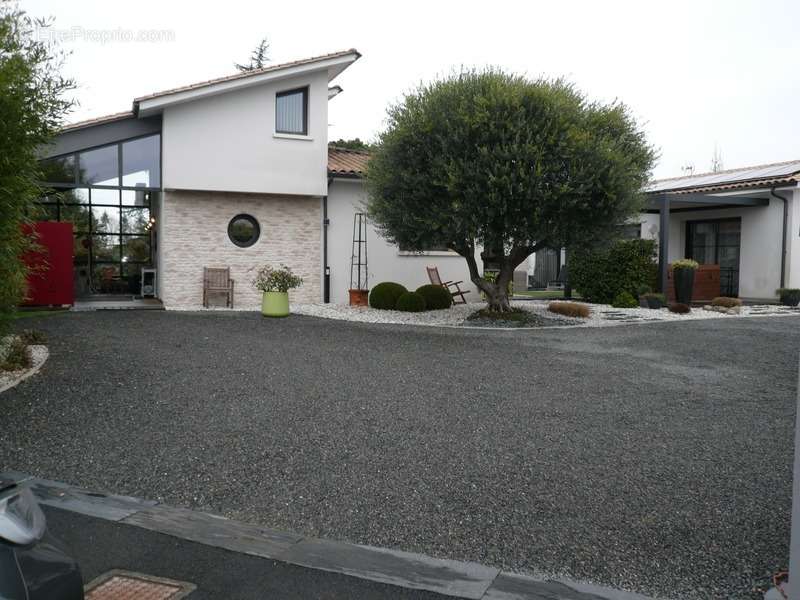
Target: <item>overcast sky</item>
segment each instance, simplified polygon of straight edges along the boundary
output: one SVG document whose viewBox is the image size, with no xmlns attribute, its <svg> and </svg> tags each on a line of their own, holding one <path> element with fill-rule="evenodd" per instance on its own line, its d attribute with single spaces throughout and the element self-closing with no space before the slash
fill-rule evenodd
<svg viewBox="0 0 800 600">
<path fill-rule="evenodd" d="M 684 165 L 693 164 L 696 172 L 708 171 L 716 145 L 726 168 L 800 158 L 800 120 L 796 115 L 800 97 L 800 33 L 800 2 L 789 0 L 695 2 L 602 1 L 494 2 L 379 1 L 212 2 L 76 0 L 25 0 L 20 5 L 34 16 L 52 16 L 63 47 L 70 52 L 66 69 L 79 85 L 76 95 L 80 105 L 69 120 L 74 121 L 129 109 L 135 96 L 232 73 L 234 61 L 243 62 L 262 36 L 269 37 L 273 63 L 354 47 L 364 56 L 335 81 L 346 90 L 330 104 L 330 139 L 357 137 L 371 140 L 384 125 L 385 107 L 421 81 L 427 81 L 460 66 L 494 65 L 531 76 L 566 76 L 591 98 L 609 101 L 618 98 L 631 107 L 661 156 L 654 174 L 658 177 L 679 176 Z M 154 41 L 101 41 L 101 37 L 151 36 Z"/>
</svg>

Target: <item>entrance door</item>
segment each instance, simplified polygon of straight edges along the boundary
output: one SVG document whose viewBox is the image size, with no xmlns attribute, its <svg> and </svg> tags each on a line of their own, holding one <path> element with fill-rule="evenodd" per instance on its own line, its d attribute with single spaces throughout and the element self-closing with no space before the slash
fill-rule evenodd
<svg viewBox="0 0 800 600">
<path fill-rule="evenodd" d="M 739 273 L 741 230 L 741 218 L 725 219 L 687 222 L 686 256 L 693 259 L 702 264 L 716 264 L 720 266 L 721 293 L 726 296 L 737 297 L 739 292 Z"/>
</svg>

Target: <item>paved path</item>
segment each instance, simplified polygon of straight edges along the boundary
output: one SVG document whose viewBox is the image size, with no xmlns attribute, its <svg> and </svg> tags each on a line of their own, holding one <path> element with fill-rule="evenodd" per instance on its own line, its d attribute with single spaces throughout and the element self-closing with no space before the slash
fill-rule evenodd
<svg viewBox="0 0 800 600">
<path fill-rule="evenodd" d="M 532 332 L 480 332 L 360 325 L 298 317 L 276 321 L 249 314 L 113 313 L 69 314 L 37 322 L 51 336 L 51 357 L 41 374 L 0 396 L 5 421 L 0 432 L 0 470 L 14 469 L 91 488 L 151 498 L 308 535 L 390 547 L 532 573 L 558 574 L 658 596 L 688 598 L 747 597 L 751 585 L 787 563 L 793 423 L 800 318 L 784 317 Z"/>
</svg>

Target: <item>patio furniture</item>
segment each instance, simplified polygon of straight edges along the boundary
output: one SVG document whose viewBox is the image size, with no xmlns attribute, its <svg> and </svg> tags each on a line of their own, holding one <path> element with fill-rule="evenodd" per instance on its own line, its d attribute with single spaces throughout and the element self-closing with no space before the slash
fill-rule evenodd
<svg viewBox="0 0 800 600">
<path fill-rule="evenodd" d="M 431 284 L 445 287 L 451 294 L 454 304 L 466 304 L 465 294 L 470 293 L 470 290 L 461 290 L 459 286 L 464 281 L 442 281 L 438 271 L 438 267 L 434 266 L 428 266 L 426 269 Z M 460 301 L 456 299 L 460 297 Z"/>
<path fill-rule="evenodd" d="M 230 268 L 214 268 L 204 267 L 203 286 L 203 306 L 208 308 L 209 294 L 225 294 L 226 298 L 226 307 L 233 308 L 234 288 L 234 281 L 230 277 Z"/>
</svg>

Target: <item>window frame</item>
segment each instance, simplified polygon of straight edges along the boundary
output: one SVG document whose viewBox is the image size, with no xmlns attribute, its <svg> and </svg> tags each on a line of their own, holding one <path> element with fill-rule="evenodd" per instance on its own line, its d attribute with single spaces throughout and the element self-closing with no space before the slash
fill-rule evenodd
<svg viewBox="0 0 800 600">
<path fill-rule="evenodd" d="M 309 86 L 303 86 L 295 88 L 276 92 L 275 97 L 275 134 L 290 135 L 309 136 L 309 113 L 308 109 L 309 101 Z M 278 128 L 278 98 L 294 95 L 298 93 L 302 93 L 303 103 L 303 128 L 302 132 L 282 130 Z"/>
<path fill-rule="evenodd" d="M 239 248 L 249 248 L 255 245 L 260 240 L 261 232 L 260 222 L 252 215 L 247 213 L 238 213 L 231 218 L 227 227 L 227 233 L 229 241 Z M 236 240 L 232 234 L 232 226 L 236 220 L 244 220 L 250 223 L 254 228 L 254 233 L 249 240 L 242 242 Z"/>
<path fill-rule="evenodd" d="M 44 180 L 38 182 L 42 187 L 57 188 L 82 188 L 113 189 L 140 191 L 163 191 L 163 132 L 159 131 L 147 133 L 106 143 L 86 147 L 40 159 L 42 161 L 62 159 L 72 156 L 74 173 L 72 182 L 55 182 Z M 123 162 L 122 145 L 128 142 L 159 136 L 158 149 L 159 153 L 158 160 L 158 172 L 159 184 L 148 186 L 130 186 L 122 185 L 123 175 Z M 117 145 L 117 175 L 119 185 L 101 185 L 79 182 L 79 163 L 78 154 L 85 152 L 92 151 Z"/>
</svg>

